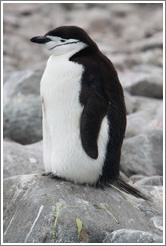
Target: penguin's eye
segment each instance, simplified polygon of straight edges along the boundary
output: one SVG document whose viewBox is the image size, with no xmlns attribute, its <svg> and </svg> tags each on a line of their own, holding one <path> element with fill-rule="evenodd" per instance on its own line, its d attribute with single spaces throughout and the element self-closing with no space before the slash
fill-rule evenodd
<svg viewBox="0 0 166 246">
<path fill-rule="evenodd" d="M 63 39 L 59 40 L 62 42 L 65 42 L 65 40 Z"/>
</svg>

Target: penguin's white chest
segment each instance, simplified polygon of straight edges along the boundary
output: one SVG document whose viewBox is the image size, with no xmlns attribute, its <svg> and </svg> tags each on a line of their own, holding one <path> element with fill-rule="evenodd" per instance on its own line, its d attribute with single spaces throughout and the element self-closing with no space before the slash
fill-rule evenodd
<svg viewBox="0 0 166 246">
<path fill-rule="evenodd" d="M 49 59 L 41 81 L 41 93 L 43 113 L 43 151 L 45 168 L 47 172 L 52 172 L 58 176 L 60 176 L 72 181 L 82 183 L 95 183 L 101 174 L 106 152 L 106 148 L 108 140 L 108 124 L 106 116 L 102 123 L 98 139 L 98 144 L 99 156 L 97 160 L 93 159 L 86 154 L 81 144 L 80 131 L 80 120 L 83 109 L 79 101 L 79 96 L 81 88 L 81 79 L 84 67 L 79 64 L 71 62 L 64 56 L 51 56 Z"/>
</svg>

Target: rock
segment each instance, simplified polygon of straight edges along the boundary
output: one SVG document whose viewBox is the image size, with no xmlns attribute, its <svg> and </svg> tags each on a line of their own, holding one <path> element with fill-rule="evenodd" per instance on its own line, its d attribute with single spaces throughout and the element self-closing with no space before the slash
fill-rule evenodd
<svg viewBox="0 0 166 246">
<path fill-rule="evenodd" d="M 162 186 L 158 186 L 144 185 L 145 186 L 141 186 L 141 189 L 145 190 L 143 191 L 150 195 L 150 197 L 153 197 L 153 206 L 147 206 L 147 204 L 145 203 L 139 203 L 138 206 L 139 209 L 144 212 L 145 215 L 153 217 L 156 217 L 156 211 L 163 211 L 163 188 Z M 155 229 L 156 233 L 157 231 L 162 228 L 158 228 L 155 226 L 156 227 Z M 158 214 L 158 216 L 161 216 L 161 214 Z M 140 186 L 136 186 L 137 188 Z"/>
<path fill-rule="evenodd" d="M 150 77 L 150 76 L 148 77 L 143 79 L 136 82 L 135 85 L 133 85 L 125 89 L 128 91 L 133 95 L 139 95 L 149 97 L 162 99 L 163 95 L 162 81 L 161 77 L 158 76 L 154 77 Z"/>
<path fill-rule="evenodd" d="M 40 81 L 42 74 L 41 70 L 37 70 L 33 72 L 23 71 L 15 73 L 4 85 L 4 137 L 7 137 L 13 140 L 22 144 L 28 144 L 36 142 L 42 139 L 42 124 L 41 120 L 42 116 L 40 94 L 39 96 L 40 85 Z"/>
<path fill-rule="evenodd" d="M 154 216 L 156 217 L 152 217 L 151 220 L 154 224 L 156 228 L 162 231 L 163 231 L 163 218 L 160 216 Z"/>
<path fill-rule="evenodd" d="M 4 88 L 4 137 L 7 137 L 22 144 L 28 144 L 33 143 L 42 139 L 42 127 L 41 120 L 42 116 L 41 109 L 41 103 L 39 94 L 40 82 L 41 76 L 43 71 L 39 70 L 33 71 L 23 71 L 14 73 L 9 80 L 5 83 Z M 149 99 L 142 97 L 134 97 L 125 91 L 125 97 L 126 105 L 128 116 L 128 120 L 126 133 L 126 137 L 130 137 L 145 131 L 150 128 L 162 128 L 162 101 L 160 100 Z"/>
<path fill-rule="evenodd" d="M 147 214 L 152 215 L 150 216 L 155 216 L 155 210 L 163 210 L 163 180 L 162 176 L 153 176 L 149 177 L 145 177 L 139 180 L 131 183 L 131 184 L 135 183 L 133 184 L 139 189 L 146 191 L 149 195 L 153 197 L 155 201 L 153 205 L 153 207 L 148 207 L 144 204 L 139 204 L 138 207 Z M 161 230 L 162 232 L 161 224 L 159 220 L 154 217 L 154 224 L 156 227 L 156 231 Z M 133 175 L 130 179 L 130 183 L 133 178 Z"/>
<path fill-rule="evenodd" d="M 133 54 L 143 51 L 148 51 L 151 49 L 162 49 L 162 4 L 134 4 L 101 3 L 59 3 L 53 4 L 49 3 L 45 6 L 41 3 L 29 3 L 23 4 L 17 3 L 13 4 L 9 3 L 9 4 L 4 5 L 4 68 L 8 71 L 29 68 L 38 64 L 41 59 L 46 61 L 47 57 L 42 48 L 37 48 L 32 46 L 29 41 L 30 38 L 36 35 L 43 35 L 49 30 L 61 25 L 72 25 L 76 23 L 87 30 L 90 35 L 103 46 L 103 43 L 106 48 L 104 50 L 108 55 L 113 49 L 117 54 L 122 53 Z M 40 20 L 46 18 L 44 17 L 50 15 L 41 25 Z M 146 20 L 142 26 L 142 19 Z M 134 26 L 130 24 L 134 22 Z M 132 63 L 130 67 L 131 70 Z"/>
<path fill-rule="evenodd" d="M 163 70 L 162 67 L 156 66 L 153 64 L 139 64 L 134 66 L 133 66 L 132 70 L 135 72 L 139 73 L 142 72 L 140 73 L 152 74 L 150 73 L 162 75 Z"/>
<path fill-rule="evenodd" d="M 152 50 L 151 49 L 140 53 L 140 63 L 146 64 L 150 64 L 162 67 L 163 65 L 163 50 L 158 48 Z"/>
<path fill-rule="evenodd" d="M 6 73 L 4 77 L 4 84 L 5 82 L 3 93 L 4 94 L 3 101 L 4 105 L 6 105 L 10 100 L 10 98 L 14 92 L 16 87 L 20 85 L 22 82 L 28 78 L 29 78 L 33 75 L 33 71 L 29 70 L 24 70 L 22 71 L 17 71 L 9 73 Z"/>
<path fill-rule="evenodd" d="M 147 242 L 151 242 L 152 238 L 148 235 L 154 234 L 153 241 L 158 242 L 163 233 L 159 230 L 155 233 L 156 227 L 153 223 L 149 223 L 154 216 L 161 216 L 162 210 L 155 209 L 155 215 L 145 215 L 144 211 L 138 208 L 139 203 L 150 209 L 155 201 L 147 202 L 141 199 L 138 199 L 118 191 L 111 187 L 104 190 L 86 186 L 78 185 L 65 181 L 55 180 L 36 174 L 11 177 L 4 180 L 4 243 L 76 243 L 80 242 L 89 243 L 101 243 L 107 240 L 106 236 L 112 232 L 122 229 L 143 231 L 146 238 Z M 137 233 L 131 242 L 137 242 Z M 120 240 L 120 234 L 117 240 Z M 130 241 L 132 237 L 128 237 Z M 124 238 L 124 233 L 121 238 Z"/>
<path fill-rule="evenodd" d="M 4 84 L 4 137 L 7 137 L 22 144 L 28 144 L 33 143 L 42 139 L 42 129 L 41 120 L 42 116 L 41 109 L 41 103 L 39 93 L 40 84 L 40 79 L 42 75 L 42 71 L 38 70 L 33 72 L 27 71 L 23 71 L 12 74 L 14 75 Z M 126 137 L 130 137 L 145 131 L 150 128 L 155 128 L 162 127 L 162 101 L 160 100 L 149 99 L 142 97 L 132 97 L 129 93 L 125 92 L 125 97 L 126 105 L 128 116 L 128 121 L 126 133 Z"/>
<path fill-rule="evenodd" d="M 133 103 L 132 108 L 133 112 L 128 115 L 127 116 L 127 124 L 126 135 L 125 133 L 126 138 L 132 137 L 150 130 L 152 131 L 156 129 L 162 130 L 163 126 L 163 104 L 162 100 L 159 100 L 141 97 L 136 97 L 131 98 Z"/>
<path fill-rule="evenodd" d="M 163 53 L 162 49 L 158 49 L 158 48 L 152 50 L 148 50 L 143 52 L 136 52 L 129 54 L 131 53 L 116 53 L 113 49 L 107 48 L 106 45 L 101 49 L 103 50 L 105 54 L 107 54 L 110 59 L 111 59 L 115 66 L 118 71 L 123 72 L 127 69 L 128 70 L 131 72 L 131 69 L 134 73 L 136 67 L 138 67 L 142 69 L 138 72 L 142 72 L 141 73 L 145 72 L 145 68 L 149 68 L 151 67 L 152 68 L 147 70 L 149 74 L 153 73 L 154 74 L 161 74 L 162 70 L 163 62 L 163 57 L 162 53 Z M 158 70 L 157 73 L 154 72 L 154 70 Z M 133 75 L 133 80 L 135 80 L 134 76 Z"/>
<path fill-rule="evenodd" d="M 133 175 L 129 177 L 129 180 L 131 184 L 134 184 L 139 181 L 143 179 L 144 178 L 146 178 L 146 176 L 137 174 L 135 175 Z"/>
<path fill-rule="evenodd" d="M 131 175 L 129 179 L 130 183 L 138 185 L 153 185 L 151 186 L 156 185 L 154 186 L 158 185 L 157 186 L 163 185 L 163 178 L 162 176 L 158 176 L 154 175 L 156 176 L 147 177 L 143 175 Z"/>
<path fill-rule="evenodd" d="M 161 209 L 163 205 L 162 201 L 163 197 L 163 186 L 160 186 L 156 185 L 158 186 L 153 185 L 155 186 L 149 185 L 139 185 L 138 183 L 138 187 L 136 182 L 135 185 L 136 187 L 137 185 L 137 189 L 139 186 L 139 190 L 141 186 L 141 189 L 146 190 L 147 193 L 154 197 L 155 197 L 155 198 L 158 203 L 158 207 L 161 207 Z"/>
<path fill-rule="evenodd" d="M 145 177 L 135 183 L 137 186 L 147 185 L 154 186 L 162 186 L 163 184 L 163 177 L 161 176 L 153 176 L 149 177 Z"/>
<path fill-rule="evenodd" d="M 121 170 L 128 176 L 130 176 L 134 174 L 141 174 L 147 176 L 158 175 L 162 175 L 163 173 L 163 155 L 162 151 L 163 147 L 163 137 L 162 130 L 158 129 L 154 129 L 153 131 L 149 131 L 140 135 L 126 139 L 122 147 L 121 164 Z"/>
<path fill-rule="evenodd" d="M 154 35 L 145 39 L 134 42 L 131 44 L 130 49 L 131 51 L 135 50 L 146 51 L 150 49 L 158 48 L 162 49 L 163 47 L 163 33 L 161 32 L 159 32 Z"/>
<path fill-rule="evenodd" d="M 126 70 L 125 72 L 122 72 L 119 74 L 120 80 L 126 91 L 133 95 L 137 95 L 155 98 L 162 99 L 163 97 L 163 81 L 162 74 L 156 74 L 158 75 L 151 73 L 136 72 L 134 71 L 130 72 Z"/>
<path fill-rule="evenodd" d="M 122 230 L 118 230 L 111 233 L 105 238 L 103 242 L 106 243 L 162 243 L 163 241 L 162 237 L 154 234 L 139 230 L 134 230 L 124 229 L 120 229 Z"/>
<path fill-rule="evenodd" d="M 124 90 L 124 95 L 126 107 L 126 113 L 129 114 L 133 113 L 135 109 L 135 104 L 134 106 L 135 102 L 134 97 L 130 95 L 127 91 Z"/>
<path fill-rule="evenodd" d="M 24 174 L 29 174 L 37 172 L 43 172 L 44 165 L 43 164 L 42 141 L 34 144 L 28 145 L 25 146 L 18 143 L 6 141 L 4 141 L 3 146 L 3 157 L 4 155 L 3 164 L 3 178 L 7 178 L 7 177 L 19 175 Z"/>
</svg>

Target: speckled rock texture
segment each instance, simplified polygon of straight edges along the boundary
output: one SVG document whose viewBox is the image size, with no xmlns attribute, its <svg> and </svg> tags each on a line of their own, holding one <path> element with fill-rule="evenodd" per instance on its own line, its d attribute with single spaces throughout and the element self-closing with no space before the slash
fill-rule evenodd
<svg viewBox="0 0 166 246">
<path fill-rule="evenodd" d="M 159 200 L 155 198 L 157 190 L 151 194 L 152 201 L 145 201 L 141 199 L 137 199 L 118 191 L 111 187 L 104 190 L 78 185 L 68 182 L 54 180 L 48 177 L 43 177 L 38 174 L 11 177 L 4 180 L 4 238 L 5 242 L 22 243 L 75 243 L 81 242 L 88 243 L 117 242 L 162 242 L 162 227 L 155 224 L 156 216 L 161 216 L 162 212 L 162 207 Z"/>
</svg>

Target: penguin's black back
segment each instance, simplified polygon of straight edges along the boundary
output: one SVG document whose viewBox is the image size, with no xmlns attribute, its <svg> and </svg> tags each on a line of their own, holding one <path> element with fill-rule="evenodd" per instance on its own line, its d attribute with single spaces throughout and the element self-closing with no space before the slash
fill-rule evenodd
<svg viewBox="0 0 166 246">
<path fill-rule="evenodd" d="M 97 155 L 95 148 L 97 148 L 97 138 L 100 128 L 102 119 L 107 115 L 108 120 L 109 124 L 109 140 L 107 146 L 106 155 L 103 167 L 102 175 L 100 177 L 99 182 L 105 184 L 112 183 L 118 180 L 119 174 L 120 162 L 121 148 L 125 132 L 126 124 L 126 111 L 124 99 L 123 90 L 121 85 L 119 81 L 117 73 L 111 61 L 104 55 L 100 52 L 98 48 L 92 48 L 88 47 L 73 55 L 70 59 L 71 61 L 76 62 L 84 66 L 84 71 L 82 77 L 82 82 L 80 96 L 80 102 L 83 106 L 87 104 L 88 99 L 91 95 L 92 90 L 93 92 L 93 103 L 89 107 L 89 112 L 95 112 L 93 118 L 94 116 L 95 127 L 89 127 L 89 132 L 86 126 L 86 131 L 81 130 L 82 143 L 85 150 L 92 158 L 96 159 Z M 93 104 L 96 106 L 93 108 Z M 86 141 L 83 141 L 84 137 Z M 89 146 L 93 146 L 90 149 Z M 89 139 L 89 142 L 86 140 Z"/>
</svg>

